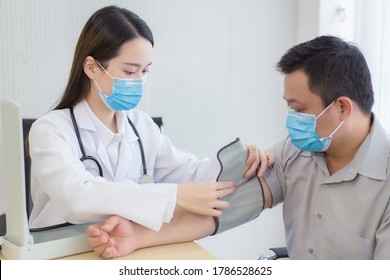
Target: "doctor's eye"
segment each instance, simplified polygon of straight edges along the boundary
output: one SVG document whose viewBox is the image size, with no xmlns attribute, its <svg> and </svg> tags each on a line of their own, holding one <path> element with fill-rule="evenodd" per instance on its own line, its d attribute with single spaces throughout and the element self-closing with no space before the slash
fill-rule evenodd
<svg viewBox="0 0 390 280">
<path fill-rule="evenodd" d="M 128 75 L 135 75 L 136 73 L 137 72 L 124 70 L 124 72 Z"/>
</svg>

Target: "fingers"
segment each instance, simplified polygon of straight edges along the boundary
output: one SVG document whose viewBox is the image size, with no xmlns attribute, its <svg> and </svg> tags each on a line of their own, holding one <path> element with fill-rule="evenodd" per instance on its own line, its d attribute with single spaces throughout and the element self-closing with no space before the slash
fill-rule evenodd
<svg viewBox="0 0 390 280">
<path fill-rule="evenodd" d="M 245 174 L 244 175 L 245 178 L 249 178 L 253 176 L 259 168 L 258 176 L 262 176 L 268 165 L 268 159 L 264 153 L 259 149 L 258 149 L 256 145 L 246 145 L 246 146 L 248 150 L 248 156 L 247 161 L 246 163 L 249 167 Z"/>
<path fill-rule="evenodd" d="M 255 161 L 250 165 L 248 169 L 244 175 L 245 178 L 249 178 L 253 176 L 253 174 L 255 174 L 259 164 L 259 161 L 257 160 Z"/>
<path fill-rule="evenodd" d="M 100 229 L 106 232 L 110 232 L 111 231 L 121 223 L 121 220 L 124 219 L 118 216 L 114 215 L 112 216 L 111 216 L 104 221 L 100 227 Z"/>
<path fill-rule="evenodd" d="M 234 191 L 235 183 L 234 181 L 220 181 L 215 183 L 216 185 L 215 189 L 216 187 L 217 192 L 220 191 Z"/>
<path fill-rule="evenodd" d="M 109 242 L 110 238 L 109 237 L 105 235 L 106 236 L 90 237 L 88 239 L 88 243 L 91 247 L 95 248 L 100 246 L 105 245 Z"/>
<path fill-rule="evenodd" d="M 88 226 L 86 230 L 86 234 L 90 237 L 96 237 L 100 236 L 100 232 L 101 232 L 99 228 L 102 225 L 98 224 L 96 224 Z"/>
<path fill-rule="evenodd" d="M 103 233 L 102 235 L 95 237 L 89 237 L 88 240 L 88 244 L 94 249 L 95 253 L 104 258 L 110 258 L 114 257 L 114 253 L 113 255 L 114 250 L 115 240 L 111 238 L 106 234 Z"/>
<path fill-rule="evenodd" d="M 248 169 L 244 175 L 244 177 L 249 178 L 255 174 L 257 169 L 258 169 L 257 175 L 258 177 L 262 177 L 266 169 L 274 164 L 274 154 L 270 153 L 265 153 L 258 149 L 256 145 L 246 145 L 246 146 L 248 150 L 248 157 L 246 163 L 249 168 Z"/>
<path fill-rule="evenodd" d="M 230 203 L 221 199 L 222 198 L 232 193 L 236 190 L 235 186 L 235 182 L 231 181 L 227 181 L 225 182 L 217 182 L 217 192 L 216 199 L 214 200 L 210 203 L 211 209 L 209 209 L 208 214 L 208 215 L 217 217 L 221 215 L 222 211 L 218 209 L 224 209 L 230 207 Z"/>
<path fill-rule="evenodd" d="M 109 247 L 105 249 L 101 255 L 104 258 L 109 259 L 114 257 L 114 249 L 111 247 Z"/>
<path fill-rule="evenodd" d="M 219 200 L 217 200 L 214 205 L 214 209 L 223 209 L 228 208 L 230 207 L 230 203 L 221 199 Z"/>
<path fill-rule="evenodd" d="M 232 193 L 236 190 L 234 181 L 227 181 L 225 182 L 219 182 L 215 183 L 217 184 L 216 196 L 215 198 L 217 199 L 223 197 Z"/>
<path fill-rule="evenodd" d="M 275 158 L 273 153 L 268 152 L 266 153 L 265 154 L 266 158 L 267 156 L 268 162 L 268 167 L 272 166 L 275 162 Z"/>
<path fill-rule="evenodd" d="M 94 249 L 95 253 L 102 257 L 107 259 L 115 257 L 114 256 L 114 252 L 115 250 L 113 246 L 108 246 L 102 245 L 104 246 L 95 247 Z"/>
<path fill-rule="evenodd" d="M 109 233 L 118 223 L 118 218 L 115 216 L 111 216 L 113 217 L 108 218 L 105 222 L 88 226 L 86 230 L 86 234 L 88 235 L 88 243 L 94 250 L 98 255 L 104 258 L 113 258 L 113 250 L 111 247 L 115 244 L 114 240 L 110 238 Z"/>
<path fill-rule="evenodd" d="M 219 211 L 213 208 L 225 208 L 229 206 L 226 202 L 222 202 L 220 198 L 228 195 L 235 191 L 235 181 L 224 181 L 222 182 L 217 182 L 187 183 L 178 185 L 177 205 L 182 208 L 197 214 L 212 216 L 216 216 L 221 215 Z"/>
<path fill-rule="evenodd" d="M 220 205 L 222 206 L 212 208 L 210 209 L 202 215 L 217 217 L 218 217 L 222 215 L 222 209 L 224 209 L 230 207 L 230 204 L 228 202 L 220 200 L 218 204 L 217 205 L 221 204 Z"/>
<path fill-rule="evenodd" d="M 209 213 L 208 212 L 207 216 L 217 217 L 220 217 L 222 215 L 222 211 L 217 208 L 213 208 L 215 209 L 211 209 Z"/>
<path fill-rule="evenodd" d="M 258 150 L 259 160 L 260 158 L 260 163 L 259 170 L 257 174 L 260 178 L 268 167 L 268 158 L 262 151 Z"/>
<path fill-rule="evenodd" d="M 246 146 L 248 150 L 248 157 L 246 163 L 247 166 L 252 166 L 254 164 L 259 163 L 259 160 L 257 150 L 258 150 L 256 146 L 254 145 L 246 145 Z"/>
</svg>

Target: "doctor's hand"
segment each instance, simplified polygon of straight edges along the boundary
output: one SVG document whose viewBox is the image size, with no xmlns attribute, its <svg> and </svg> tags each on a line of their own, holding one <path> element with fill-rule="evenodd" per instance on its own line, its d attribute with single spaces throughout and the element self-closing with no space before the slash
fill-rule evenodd
<svg viewBox="0 0 390 280">
<path fill-rule="evenodd" d="M 246 164 L 247 164 L 248 168 L 248 169 L 244 176 L 248 178 L 252 177 L 256 172 L 258 168 L 257 177 L 261 177 L 267 168 L 271 166 L 274 162 L 274 157 L 272 153 L 265 153 L 259 149 L 256 145 L 249 145 L 247 144 L 246 146 L 248 150 L 248 156 Z"/>
<path fill-rule="evenodd" d="M 119 216 L 112 216 L 100 224 L 91 225 L 86 229 L 86 233 L 88 236 L 88 243 L 98 255 L 104 258 L 114 258 L 128 255 L 138 248 L 138 243 L 136 235 L 134 231 L 134 224 L 128 220 Z"/>
<path fill-rule="evenodd" d="M 186 183 L 178 185 L 177 196 L 177 205 L 186 210 L 195 213 L 203 215 L 219 217 L 222 213 L 221 210 L 230 206 L 229 202 L 224 201 L 219 199 L 219 198 L 227 195 L 235 191 L 235 183 L 232 181 L 228 181 L 224 182 L 218 182 Z"/>
</svg>

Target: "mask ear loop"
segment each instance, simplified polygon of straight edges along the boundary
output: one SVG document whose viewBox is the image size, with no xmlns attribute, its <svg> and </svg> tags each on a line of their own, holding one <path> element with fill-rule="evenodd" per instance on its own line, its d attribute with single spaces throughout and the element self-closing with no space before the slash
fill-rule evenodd
<svg viewBox="0 0 390 280">
<path fill-rule="evenodd" d="M 342 121 L 341 122 L 337 127 L 329 136 L 329 137 L 333 137 L 333 136 L 339 129 L 343 124 L 344 122 L 344 120 Z"/>
<path fill-rule="evenodd" d="M 333 137 L 333 136 L 340 128 L 343 124 L 344 123 L 344 119 L 336 128 L 328 137 Z M 335 102 L 334 100 L 333 102 L 326 107 L 316 118 L 317 119 L 327 111 Z"/>
<path fill-rule="evenodd" d="M 99 85 L 97 83 L 93 78 L 92 80 L 96 86 L 98 88 L 99 92 L 103 92 Z"/>
<path fill-rule="evenodd" d="M 98 62 L 95 58 L 95 61 L 98 65 L 108 76 L 114 80 L 114 79 L 104 68 L 99 62 L 99 60 Z M 102 90 L 98 84 L 95 80 L 96 79 L 92 79 L 92 80 L 98 89 L 99 91 L 99 93 L 103 93 L 106 97 L 107 96 Z"/>
<path fill-rule="evenodd" d="M 333 105 L 335 101 L 334 101 L 328 105 L 316 118 L 317 119 L 322 115 Z"/>
<path fill-rule="evenodd" d="M 114 79 L 107 71 L 99 62 L 99 60 L 98 62 L 95 58 L 95 60 L 98 65 L 110 78 Z"/>
</svg>

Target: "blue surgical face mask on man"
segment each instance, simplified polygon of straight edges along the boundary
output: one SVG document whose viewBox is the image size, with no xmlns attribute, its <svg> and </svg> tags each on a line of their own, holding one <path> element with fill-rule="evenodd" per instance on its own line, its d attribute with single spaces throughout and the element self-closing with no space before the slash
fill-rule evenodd
<svg viewBox="0 0 390 280">
<path fill-rule="evenodd" d="M 111 94 L 109 95 L 103 92 L 95 80 L 93 80 L 95 84 L 99 90 L 99 94 L 102 99 L 109 109 L 116 111 L 125 110 L 130 110 L 136 107 L 140 102 L 144 92 L 145 77 L 141 78 L 132 78 L 130 79 L 113 77 L 107 72 L 97 60 L 95 60 L 100 67 L 111 77 L 113 81 Z"/>
<path fill-rule="evenodd" d="M 286 122 L 286 128 L 288 129 L 290 138 L 292 143 L 299 149 L 304 151 L 317 152 L 322 152 L 326 151 L 329 147 L 335 133 L 337 132 L 344 122 L 343 120 L 337 127 L 330 135 L 326 137 L 320 138 L 316 132 L 317 119 L 323 115 L 334 103 L 333 102 L 327 107 L 317 116 L 313 114 L 307 114 L 298 112 L 292 109 L 288 110 Z"/>
</svg>

